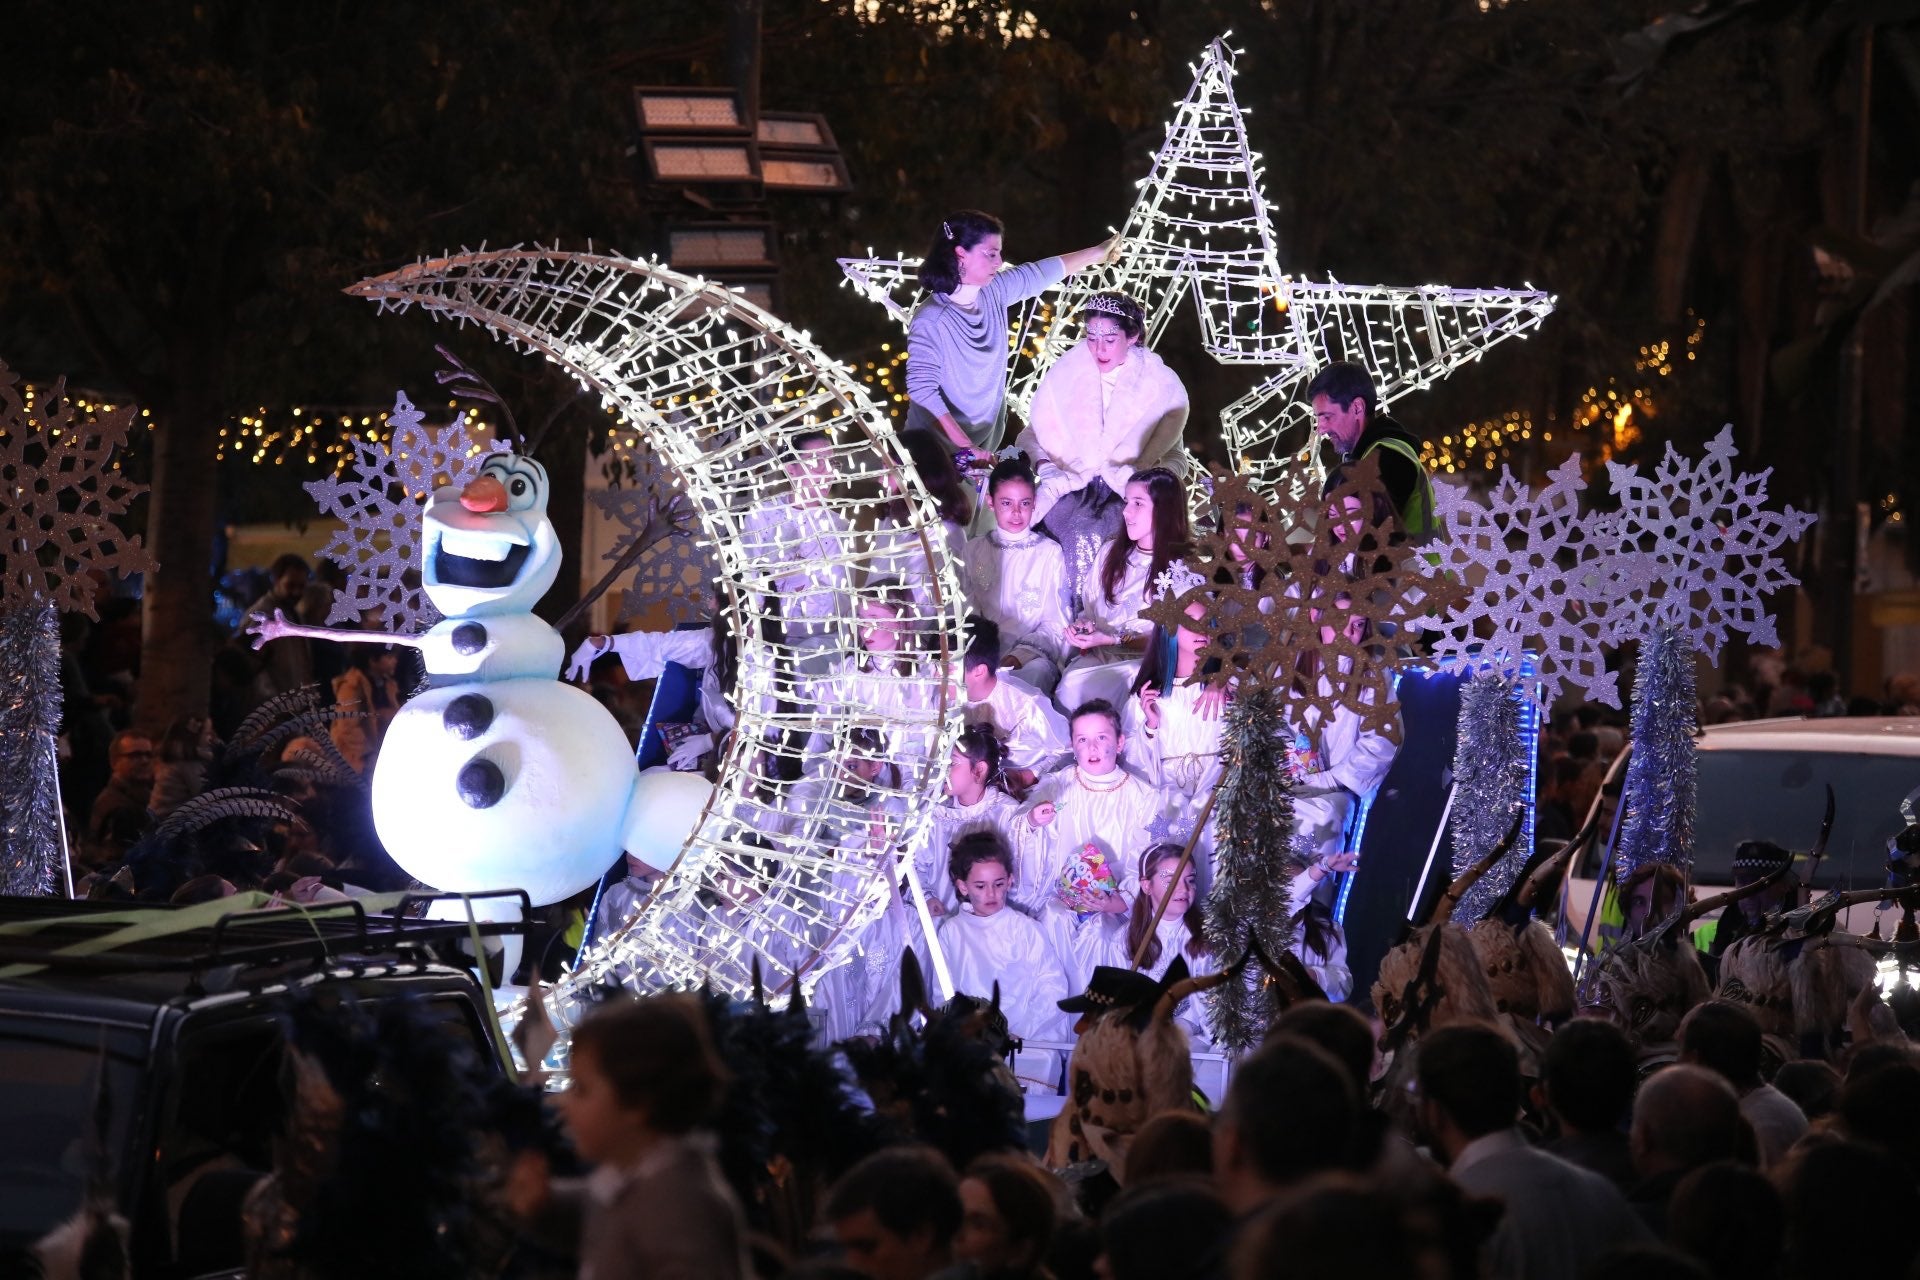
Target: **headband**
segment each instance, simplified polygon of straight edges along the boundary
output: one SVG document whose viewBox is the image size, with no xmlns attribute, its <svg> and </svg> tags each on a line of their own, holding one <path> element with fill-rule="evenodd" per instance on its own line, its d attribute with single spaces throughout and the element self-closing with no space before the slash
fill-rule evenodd
<svg viewBox="0 0 1920 1280">
<path fill-rule="evenodd" d="M 1083 318 L 1090 314 L 1099 314 L 1129 321 L 1136 325 L 1142 324 L 1144 319 L 1144 309 L 1128 295 L 1115 292 L 1100 292 L 1090 296 L 1082 306 Z"/>
</svg>

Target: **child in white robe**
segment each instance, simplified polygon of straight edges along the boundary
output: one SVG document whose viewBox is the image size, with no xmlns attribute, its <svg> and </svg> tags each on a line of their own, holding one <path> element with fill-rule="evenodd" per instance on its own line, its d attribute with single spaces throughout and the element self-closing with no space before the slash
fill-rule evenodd
<svg viewBox="0 0 1920 1280">
<path fill-rule="evenodd" d="M 1013 1036 L 1028 1040 L 1063 1043 L 1071 1040 L 1071 1021 L 1057 1005 L 1075 991 L 1041 926 L 1007 904 L 1007 891 L 1013 877 L 1012 859 L 1003 838 L 993 832 L 979 832 L 962 837 L 951 850 L 949 871 L 964 906 L 942 923 L 938 938 L 958 992 L 989 999 L 998 984 L 1001 1008 Z"/>
<path fill-rule="evenodd" d="M 1308 860 L 1323 859 L 1344 850 L 1346 824 L 1359 798 L 1375 791 L 1390 769 L 1398 747 L 1383 731 L 1362 729 L 1363 715 L 1347 707 L 1337 707 L 1329 717 L 1310 706 L 1294 727 L 1294 743 L 1289 752 L 1297 851 Z M 1366 616 L 1354 612 L 1339 623 L 1354 644 L 1364 643 L 1369 631 Z M 1330 698 L 1334 689 L 1330 677 L 1311 659 L 1298 678 L 1314 680 L 1322 698 Z M 1321 627 L 1322 644 L 1332 644 L 1335 633 L 1334 618 Z"/>
<path fill-rule="evenodd" d="M 1035 478 L 1024 457 L 1018 456 L 998 463 L 989 476 L 988 495 L 996 529 L 970 539 L 965 552 L 965 590 L 971 607 L 1000 627 L 1003 665 L 1016 672 L 1024 683 L 1048 695 L 1055 690 L 1066 655 L 1065 637 L 1070 617 L 1070 587 L 1064 554 L 1058 542 L 1032 527 L 1035 493 Z"/>
<path fill-rule="evenodd" d="M 1038 774 L 1049 772 L 1071 751 L 1066 720 L 1046 696 L 1014 676 L 1000 671 L 999 659 L 1004 636 L 992 621 L 976 616 L 968 620 L 969 643 L 962 660 L 963 686 L 966 697 L 965 718 L 969 724 L 986 724 L 1004 746 L 1007 768 Z"/>
<path fill-rule="evenodd" d="M 953 913 L 960 904 L 947 868 L 951 846 L 959 837 L 986 829 L 1007 838 L 1019 804 L 998 785 L 1003 757 L 1000 745 L 988 725 L 969 725 L 961 734 L 953 750 L 943 799 L 935 806 L 926 836 L 915 855 L 914 868 L 935 919 Z M 1016 878 L 1008 896 L 1012 904 L 1028 914 L 1037 914 L 1048 887 L 1030 885 Z"/>
<path fill-rule="evenodd" d="M 1067 709 L 1097 698 L 1124 706 L 1153 626 L 1140 616 L 1155 591 L 1155 581 L 1172 561 L 1187 553 L 1190 534 L 1182 482 L 1163 467 L 1137 473 L 1125 487 L 1122 536 L 1105 543 L 1077 583 L 1077 617 L 1065 633 L 1065 643 L 1073 651 L 1055 694 Z"/>
<path fill-rule="evenodd" d="M 861 603 L 858 610 L 859 634 L 863 657 L 843 659 L 815 691 L 821 700 L 837 708 L 845 717 L 861 723 L 884 725 L 890 759 L 924 758 L 939 731 L 931 713 L 937 694 L 936 686 L 907 644 L 906 623 L 908 608 L 903 591 L 882 590 Z M 816 777 L 830 771 L 833 744 L 828 734 L 817 732 L 810 738 L 803 772 Z"/>
<path fill-rule="evenodd" d="M 851 554 L 852 528 L 830 504 L 833 475 L 830 434 L 812 429 L 798 433 L 792 440 L 792 454 L 782 465 L 790 486 L 788 495 L 771 499 L 745 515 L 742 528 L 746 554 L 751 563 L 779 565 L 771 583 L 779 603 L 785 641 L 795 650 L 798 677 L 804 682 L 822 676 L 815 655 L 833 644 L 836 619 L 847 617 L 851 579 L 846 564 Z"/>
<path fill-rule="evenodd" d="M 1121 958 L 1107 963 L 1119 967 L 1131 967 L 1135 953 L 1142 953 L 1141 971 L 1156 980 L 1162 978 L 1176 956 L 1183 958 L 1190 973 L 1196 976 L 1217 971 L 1220 964 L 1204 941 L 1202 912 L 1194 866 L 1191 862 L 1174 877 L 1184 847 L 1174 843 L 1159 843 L 1148 849 L 1138 869 L 1140 888 L 1133 905 Z M 1211 1037 L 1207 1017 L 1208 999 L 1184 1001 L 1175 1015 L 1198 1051 L 1210 1047 Z M 1162 899 L 1169 899 L 1156 927 L 1153 919 Z"/>
<path fill-rule="evenodd" d="M 1116 935 L 1123 934 L 1138 860 L 1152 842 L 1149 826 L 1165 809 L 1161 794 L 1119 762 L 1126 741 L 1120 730 L 1120 716 L 1110 704 L 1095 701 L 1078 708 L 1070 722 L 1075 762 L 1040 781 L 1014 824 L 1014 847 L 1021 881 L 1050 887 L 1041 916 L 1077 991 L 1085 988 L 1101 956 L 1110 953 Z M 1054 892 L 1069 862 L 1089 845 L 1099 852 L 1117 882 L 1115 890 L 1095 899 L 1093 911 L 1074 910 Z"/>
<path fill-rule="evenodd" d="M 1217 785 L 1223 773 L 1224 695 L 1189 679 L 1199 670 L 1199 653 L 1207 642 L 1205 633 L 1182 626 L 1167 638 L 1159 627 L 1136 679 L 1125 719 L 1130 761 L 1158 788 L 1178 795 L 1190 811 L 1198 811 Z M 1205 616 L 1205 605 L 1197 600 L 1188 606 L 1187 615 L 1197 621 Z M 1166 649 L 1173 650 L 1170 662 Z"/>
</svg>

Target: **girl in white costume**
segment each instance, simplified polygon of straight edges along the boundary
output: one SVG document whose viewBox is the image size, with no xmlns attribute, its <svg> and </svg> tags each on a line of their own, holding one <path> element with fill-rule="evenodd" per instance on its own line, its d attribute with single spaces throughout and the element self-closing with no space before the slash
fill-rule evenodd
<svg viewBox="0 0 1920 1280">
<path fill-rule="evenodd" d="M 1140 304 L 1124 293 L 1102 291 L 1089 297 L 1080 315 L 1084 339 L 1049 367 L 1036 388 L 1029 415 L 1030 427 L 1019 439 L 1036 461 L 1039 482 L 1034 515 L 1063 546 L 1078 576 L 1103 541 L 1119 536 L 1124 487 L 1134 473 L 1162 466 L 1183 475 L 1186 463 L 1179 449 L 1189 410 L 1188 395 L 1178 376 L 1155 354 L 1144 347 L 1145 317 Z"/>
<path fill-rule="evenodd" d="M 1140 971 L 1157 980 L 1163 977 L 1175 957 L 1182 957 L 1191 975 L 1216 972 L 1220 966 L 1204 939 L 1202 914 L 1193 866 L 1189 863 L 1175 880 L 1174 873 L 1183 850 L 1179 843 L 1162 843 L 1151 846 L 1140 863 L 1140 890 L 1134 901 L 1121 958 L 1115 963 L 1120 967 L 1131 967 L 1134 955 L 1145 945 Z M 1176 1016 L 1198 1050 L 1210 1045 L 1205 1001 L 1192 1000 L 1183 1003 Z M 1169 899 L 1157 927 L 1152 922 L 1162 899 Z"/>
<path fill-rule="evenodd" d="M 871 593 L 858 607 L 859 635 L 863 656 L 841 660 L 830 677 L 820 682 L 817 691 L 822 700 L 863 723 L 886 722 L 887 750 L 894 759 L 925 757 L 937 730 L 928 717 L 937 695 L 934 683 L 921 672 L 921 657 L 910 648 L 907 621 L 909 607 L 903 590 L 881 588 Z M 810 776 L 818 776 L 830 767 L 832 743 L 826 734 L 817 732 L 810 738 L 804 770 Z"/>
<path fill-rule="evenodd" d="M 1070 591 L 1065 558 L 1059 543 L 1032 527 L 1036 480 L 1025 459 L 1017 455 L 994 466 L 988 481 L 989 504 L 997 527 L 968 541 L 965 557 L 965 587 L 970 606 L 999 627 L 1003 646 L 1002 663 L 1014 670 L 1022 681 L 1048 695 L 1054 691 L 1066 656 L 1065 637 L 1070 618 Z"/>
<path fill-rule="evenodd" d="M 797 432 L 792 441 L 792 454 L 782 463 L 790 491 L 746 513 L 741 525 L 748 558 L 786 566 L 773 578 L 786 642 L 795 649 L 797 674 L 803 685 L 824 674 L 817 652 L 831 647 L 837 620 L 847 616 L 851 580 L 846 563 L 851 527 L 829 504 L 833 484 L 832 437 L 823 430 Z"/>
<path fill-rule="evenodd" d="M 961 662 L 966 721 L 971 725 L 987 725 L 1004 747 L 1007 767 L 1036 774 L 1050 772 L 1070 750 L 1066 719 L 1042 693 L 1013 676 L 999 672 L 1000 633 L 992 622 L 975 616 L 968 621 L 969 643 Z M 1030 778 L 1019 785 L 1031 785 Z"/>
<path fill-rule="evenodd" d="M 1084 989 L 1101 957 L 1110 953 L 1116 937 L 1123 934 L 1139 858 L 1152 841 L 1147 827 L 1161 814 L 1165 803 L 1159 792 L 1119 762 L 1125 744 L 1118 713 L 1106 702 L 1093 702 L 1080 707 L 1070 722 L 1075 763 L 1041 780 L 1013 827 L 1019 878 L 1050 889 L 1041 916 L 1077 991 Z M 1052 893 L 1069 861 L 1089 844 L 1096 848 L 1120 883 L 1089 912 L 1076 912 Z"/>
<path fill-rule="evenodd" d="M 1117 706 L 1124 705 L 1153 626 L 1139 615 L 1148 604 L 1154 583 L 1172 561 L 1186 554 L 1190 537 L 1185 497 L 1179 480 L 1168 470 L 1157 468 L 1135 474 L 1125 486 L 1124 529 L 1118 538 L 1105 543 L 1077 586 L 1079 616 L 1065 634 L 1065 641 L 1074 652 L 1061 679 L 1056 698 L 1067 709 L 1099 697 Z"/>
<path fill-rule="evenodd" d="M 928 832 L 914 859 L 916 872 L 928 899 L 929 910 L 936 918 L 953 913 L 959 905 L 947 867 L 951 846 L 959 837 L 985 829 L 1008 838 L 1019 804 L 998 785 L 1003 756 L 1001 746 L 989 726 L 969 725 L 961 734 L 953 750 L 944 797 L 935 807 Z M 1030 884 L 1017 877 L 1009 891 L 1009 902 L 1029 914 L 1036 914 L 1048 887 Z"/>
<path fill-rule="evenodd" d="M 1155 786 L 1182 798 L 1189 811 L 1202 807 L 1223 774 L 1224 697 L 1210 687 L 1188 681 L 1199 669 L 1199 653 L 1208 641 L 1205 633 L 1182 626 L 1168 636 L 1156 627 L 1153 643 L 1135 681 L 1125 720 L 1131 761 Z M 1196 622 L 1205 617 L 1206 605 L 1196 600 L 1185 611 Z"/>
<path fill-rule="evenodd" d="M 1059 1042 L 1071 1039 L 1069 1018 L 1057 1006 L 1074 991 L 1049 939 L 1033 920 L 1009 906 L 1005 897 L 1012 878 L 1012 859 L 999 833 L 983 831 L 961 837 L 951 850 L 949 871 L 963 908 L 944 920 L 938 933 L 957 991 L 987 999 L 998 983 L 1001 1009 L 1014 1037 Z"/>
</svg>

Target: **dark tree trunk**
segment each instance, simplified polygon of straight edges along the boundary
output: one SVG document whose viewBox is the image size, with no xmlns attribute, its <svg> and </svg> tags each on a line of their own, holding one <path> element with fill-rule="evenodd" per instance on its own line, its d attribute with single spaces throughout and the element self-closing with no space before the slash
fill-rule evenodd
<svg viewBox="0 0 1920 1280">
<path fill-rule="evenodd" d="M 213 405 L 190 393 L 168 410 L 153 437 L 153 470 L 147 541 L 160 567 L 149 581 L 144 602 L 142 664 L 136 722 L 156 733 L 177 719 L 206 713 L 211 661 L 221 642 L 212 622 L 212 580 L 210 558 L 216 523 L 217 477 L 213 463 L 219 414 Z"/>
</svg>

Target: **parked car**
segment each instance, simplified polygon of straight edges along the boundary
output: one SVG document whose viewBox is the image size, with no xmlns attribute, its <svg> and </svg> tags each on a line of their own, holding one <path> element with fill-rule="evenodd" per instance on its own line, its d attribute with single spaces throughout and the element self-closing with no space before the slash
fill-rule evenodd
<svg viewBox="0 0 1920 1280">
<path fill-rule="evenodd" d="M 1703 898 L 1731 887 L 1731 862 L 1741 842 L 1765 839 L 1795 851 L 1810 852 L 1818 836 L 1828 784 L 1835 795 L 1835 821 L 1825 856 L 1813 874 L 1813 890 L 1869 888 L 1884 881 L 1888 840 L 1905 827 L 1900 801 L 1920 787 L 1920 718 L 1833 718 L 1748 721 L 1706 728 L 1699 742 L 1693 879 L 1695 892 Z M 1601 850 L 1595 850 L 1569 880 L 1562 900 L 1568 946 L 1577 943 L 1592 902 Z M 1868 904 L 1851 908 L 1841 926 L 1863 934 L 1871 929 L 1875 907 Z"/>
<path fill-rule="evenodd" d="M 468 934 L 468 924 L 371 917 L 355 904 L 310 916 L 283 909 L 241 912 L 199 927 L 169 929 L 180 907 L 0 897 L 0 1171 L 0 1275 L 24 1274 L 30 1246 L 77 1213 L 93 1178 L 105 1182 L 131 1229 L 133 1273 L 139 1280 L 238 1275 L 243 1262 L 239 1210 L 248 1188 L 271 1167 L 272 1144 L 287 1106 L 280 1017 L 295 990 L 372 1002 L 410 997 L 499 1070 L 482 989 L 471 972 L 441 962 L 440 951 Z M 519 926 L 486 925 L 482 932 L 499 933 Z"/>
</svg>

